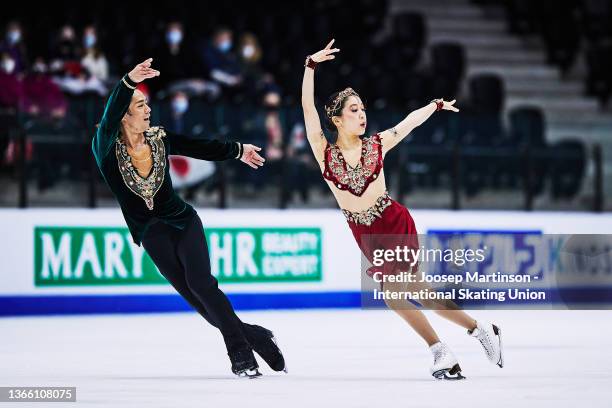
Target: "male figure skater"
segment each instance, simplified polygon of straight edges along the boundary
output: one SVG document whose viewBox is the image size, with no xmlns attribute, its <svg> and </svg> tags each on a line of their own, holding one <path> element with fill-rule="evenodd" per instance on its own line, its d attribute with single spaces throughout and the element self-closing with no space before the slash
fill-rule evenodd
<svg viewBox="0 0 612 408">
<path fill-rule="evenodd" d="M 260 326 L 245 324 L 238 318 L 225 294 L 219 289 L 217 280 L 211 273 L 209 254 L 202 224 L 195 210 L 175 193 L 169 174 L 168 155 L 177 154 L 204 160 L 239 160 L 256 169 L 266 161 L 256 152 L 262 150 L 254 145 L 214 140 L 192 139 L 166 131 L 163 127 L 150 127 L 150 109 L 144 94 L 136 89 L 137 83 L 159 76 L 160 72 L 151 67 L 152 59 L 150 58 L 138 65 L 120 80 L 111 93 L 92 144 L 92 150 L 101 173 L 118 201 L 134 242 L 142 245 L 162 274 L 182 296 L 211 324 L 221 331 L 230 360 L 232 372 L 241 377 L 255 377 L 260 375 L 253 351 L 257 352 L 274 371 L 286 370 L 284 358 L 271 331 Z"/>
</svg>

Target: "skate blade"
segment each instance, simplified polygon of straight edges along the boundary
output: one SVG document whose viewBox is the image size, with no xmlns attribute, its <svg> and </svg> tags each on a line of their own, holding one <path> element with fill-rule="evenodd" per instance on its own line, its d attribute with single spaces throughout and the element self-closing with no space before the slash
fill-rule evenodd
<svg viewBox="0 0 612 408">
<path fill-rule="evenodd" d="M 461 369 L 459 364 L 455 364 L 451 369 L 445 369 L 436 371 L 431 375 L 439 380 L 460 380 L 467 379 L 461 373 Z"/>
<path fill-rule="evenodd" d="M 503 363 L 504 365 L 503 358 L 503 346 L 502 342 L 501 329 L 497 326 L 493 324 L 493 329 L 494 333 L 498 336 L 499 341 L 500 355 L 499 361 L 496 364 L 501 368 L 503 368 Z"/>
<path fill-rule="evenodd" d="M 283 355 L 281 350 L 278 344 L 278 342 L 275 336 L 274 337 L 273 333 L 271 339 L 278 349 L 280 354 L 283 356 L 283 360 L 284 359 L 284 355 Z M 288 368 L 285 360 L 285 365 L 283 369 L 280 371 L 282 371 L 286 374 L 288 374 Z"/>
<path fill-rule="evenodd" d="M 257 368 L 253 369 L 249 369 L 241 371 L 236 374 L 239 378 L 244 378 L 253 379 L 262 376 L 262 375 Z"/>
</svg>

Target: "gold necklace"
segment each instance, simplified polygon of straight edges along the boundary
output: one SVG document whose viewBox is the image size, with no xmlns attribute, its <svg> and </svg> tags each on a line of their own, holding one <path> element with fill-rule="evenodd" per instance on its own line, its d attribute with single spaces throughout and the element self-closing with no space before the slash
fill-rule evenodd
<svg viewBox="0 0 612 408">
<path fill-rule="evenodd" d="M 150 153 L 148 157 L 144 159 L 136 159 L 131 156 L 130 157 L 131 161 L 138 162 L 143 162 L 148 160 L 151 159 L 152 155 L 152 153 Z"/>
</svg>

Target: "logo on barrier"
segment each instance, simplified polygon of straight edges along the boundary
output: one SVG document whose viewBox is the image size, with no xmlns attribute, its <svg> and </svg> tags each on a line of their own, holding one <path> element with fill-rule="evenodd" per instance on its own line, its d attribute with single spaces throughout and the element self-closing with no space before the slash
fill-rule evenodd
<svg viewBox="0 0 612 408">
<path fill-rule="evenodd" d="M 168 284 L 143 249 L 133 244 L 127 228 L 41 226 L 34 229 L 34 278 L 36 287 L 61 286 Z M 210 255 L 212 272 L 220 282 L 238 283 L 305 281 L 321 281 L 322 275 L 321 229 L 317 228 L 208 228 L 206 232 Z"/>
</svg>

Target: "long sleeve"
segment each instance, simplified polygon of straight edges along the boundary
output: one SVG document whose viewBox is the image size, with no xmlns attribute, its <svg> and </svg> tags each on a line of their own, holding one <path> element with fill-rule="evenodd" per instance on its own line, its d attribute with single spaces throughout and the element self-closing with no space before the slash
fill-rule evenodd
<svg viewBox="0 0 612 408">
<path fill-rule="evenodd" d="M 92 148 L 96 161 L 99 166 L 112 148 L 121 120 L 127 111 L 137 83 L 130 80 L 129 76 L 125 75 L 112 90 L 107 103 L 98 129 L 92 143 Z"/>
<path fill-rule="evenodd" d="M 220 161 L 239 158 L 240 147 L 239 143 L 231 141 L 225 142 L 212 139 L 196 139 L 188 138 L 182 135 L 166 131 L 168 143 L 170 147 L 169 154 L 185 156 L 203 160 L 214 161 Z"/>
</svg>

